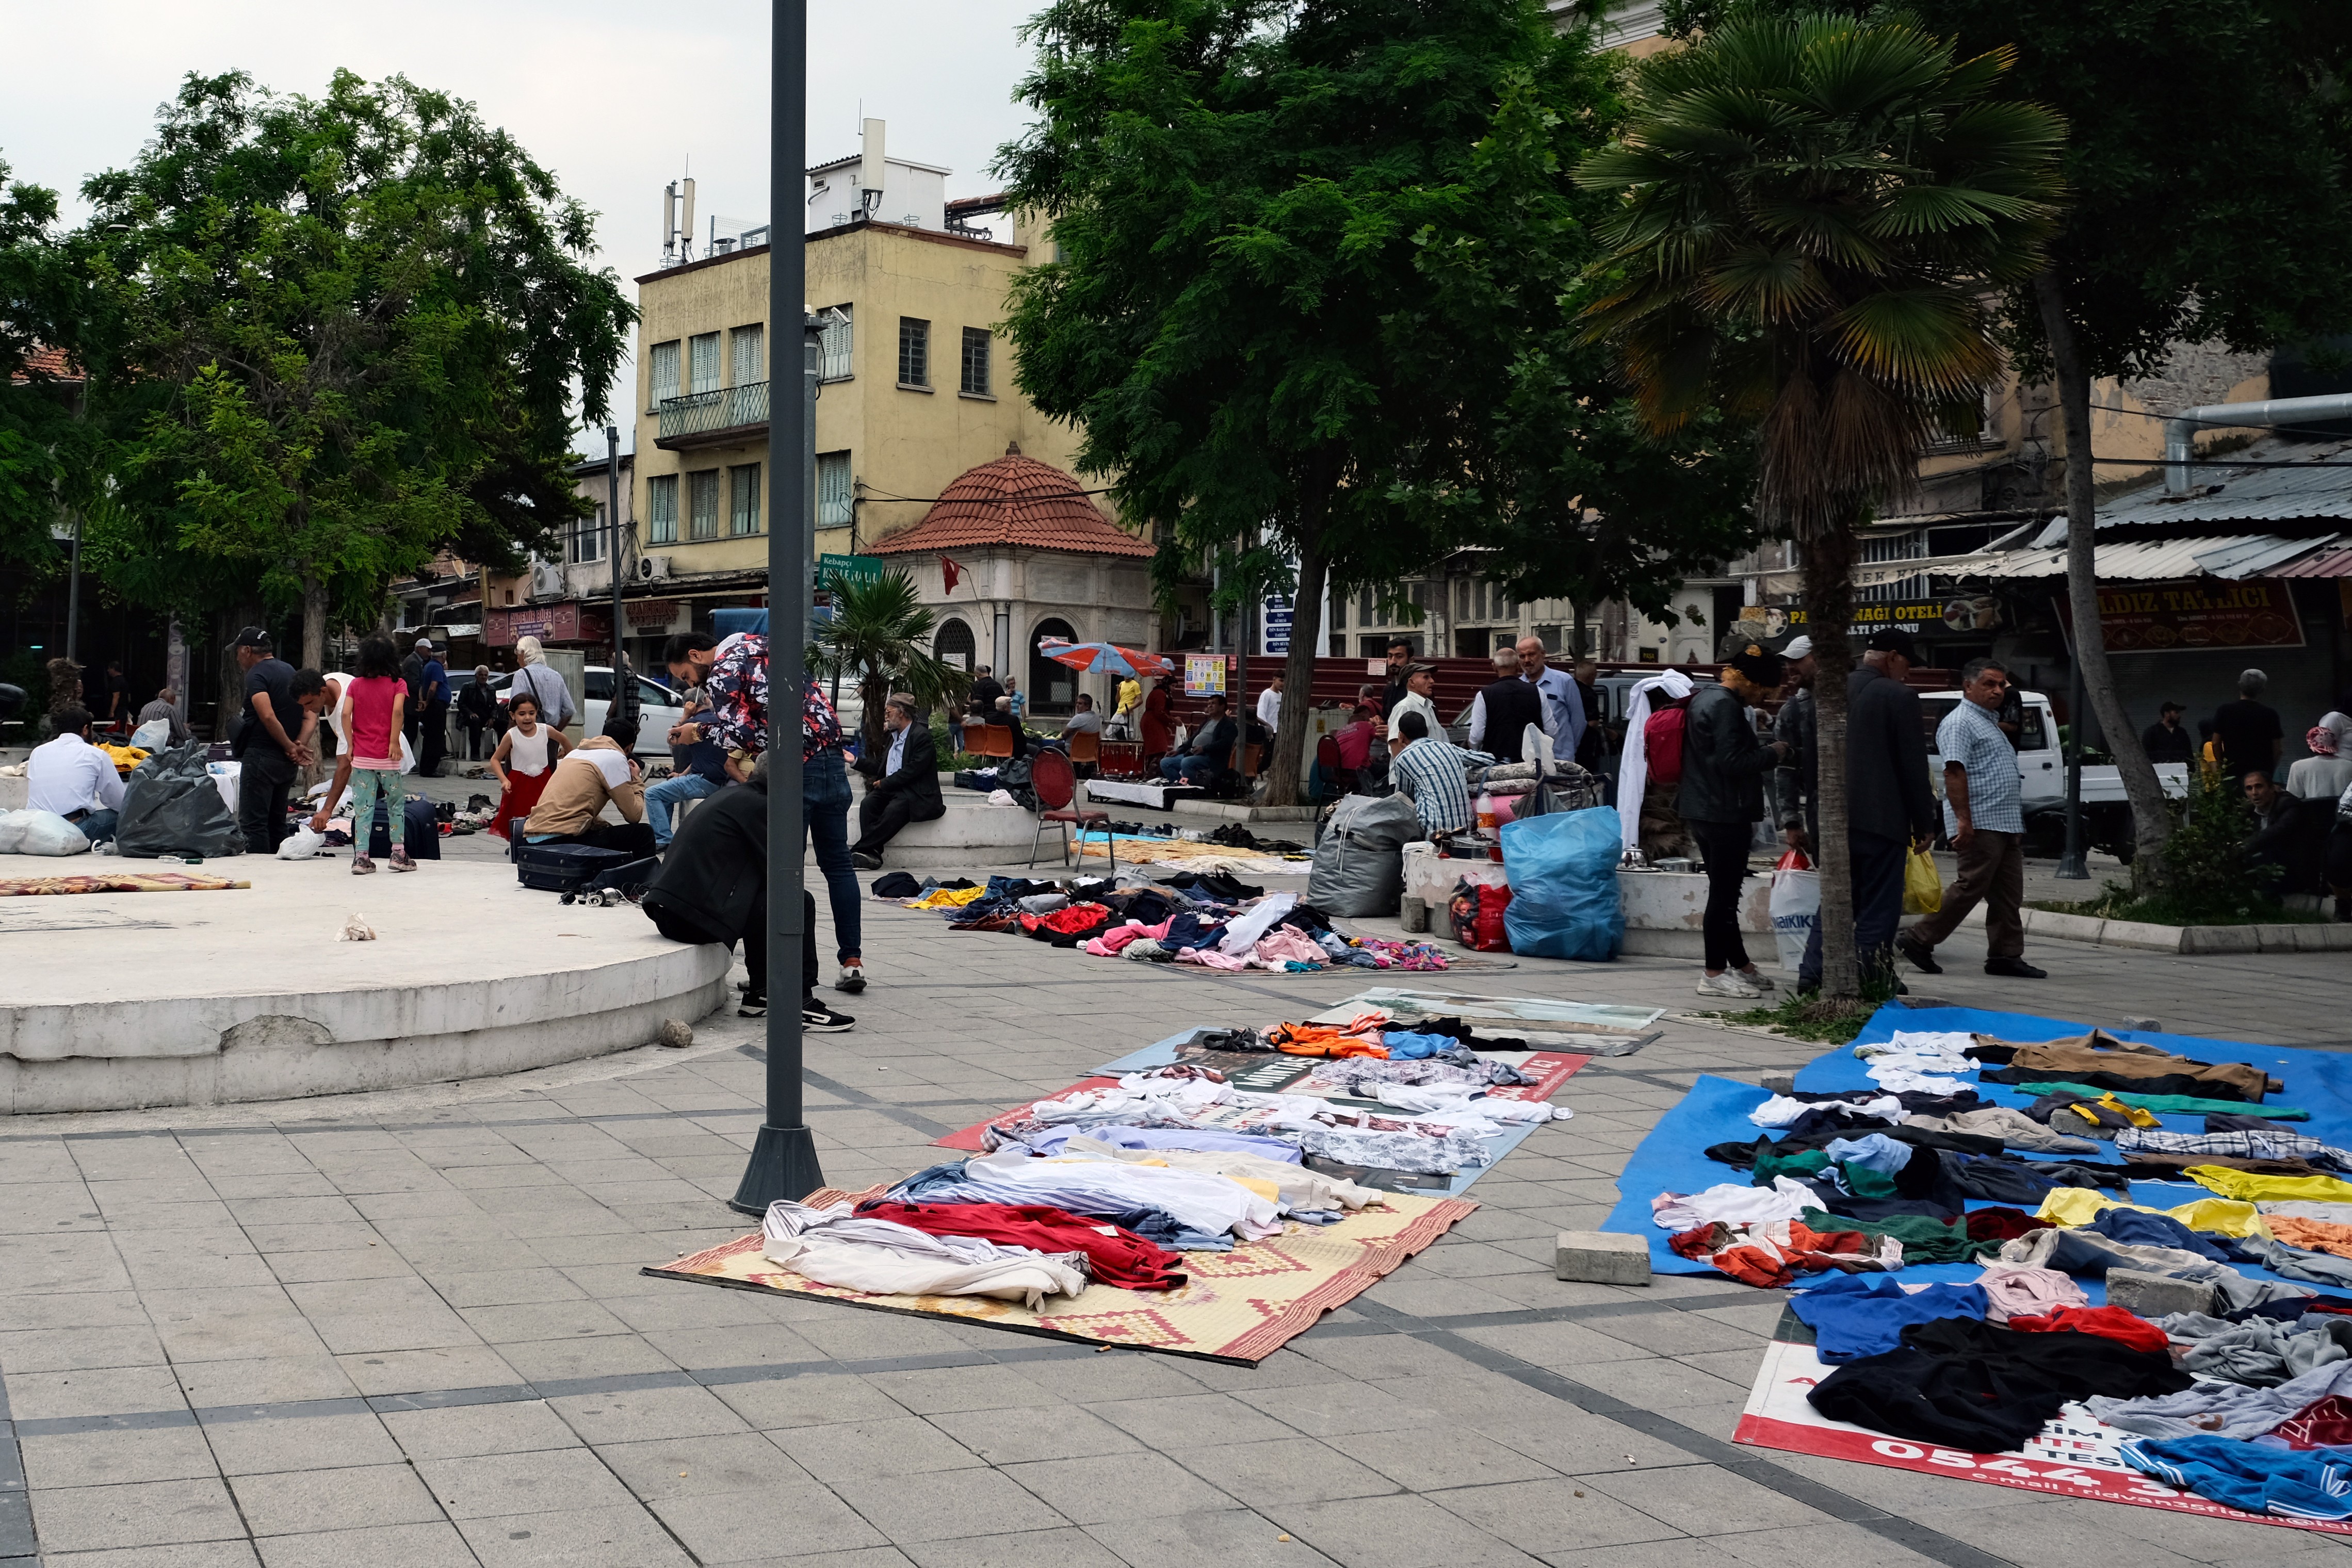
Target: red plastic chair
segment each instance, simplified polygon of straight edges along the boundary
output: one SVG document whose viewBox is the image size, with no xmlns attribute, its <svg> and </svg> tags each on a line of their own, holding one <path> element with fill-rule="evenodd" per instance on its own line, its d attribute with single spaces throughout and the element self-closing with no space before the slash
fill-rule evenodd
<svg viewBox="0 0 2352 1568">
<path fill-rule="evenodd" d="M 1076 826 L 1081 838 L 1093 828 L 1100 827 L 1109 847 L 1111 873 L 1116 874 L 1116 842 L 1111 831 L 1109 812 L 1073 807 L 1076 777 L 1067 756 L 1050 748 L 1038 751 L 1032 759 L 1031 783 L 1040 805 L 1029 866 L 1033 869 L 1045 826 L 1058 825 L 1062 828 L 1062 864 L 1066 868 L 1071 862 L 1070 828 Z"/>
</svg>

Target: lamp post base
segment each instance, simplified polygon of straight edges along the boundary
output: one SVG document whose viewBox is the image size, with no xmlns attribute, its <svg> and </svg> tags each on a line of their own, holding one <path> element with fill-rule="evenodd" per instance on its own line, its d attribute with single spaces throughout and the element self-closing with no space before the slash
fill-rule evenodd
<svg viewBox="0 0 2352 1568">
<path fill-rule="evenodd" d="M 751 1157 L 730 1207 L 740 1213 L 762 1218 L 771 1203 L 780 1198 L 797 1201 L 824 1185 L 811 1130 L 806 1126 L 780 1127 L 763 1124 L 759 1130 Z"/>
</svg>

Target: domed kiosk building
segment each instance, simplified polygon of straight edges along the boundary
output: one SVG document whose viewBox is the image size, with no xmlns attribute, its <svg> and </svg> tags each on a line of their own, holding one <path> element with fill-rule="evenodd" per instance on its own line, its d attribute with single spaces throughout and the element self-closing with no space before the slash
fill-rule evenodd
<svg viewBox="0 0 2352 1568">
<path fill-rule="evenodd" d="M 997 675 L 1019 675 L 1032 716 L 1066 715 L 1082 689 L 1108 712 L 1113 695 L 1110 676 L 1079 674 L 1035 652 L 1041 639 L 1057 637 L 1075 642 L 1107 641 L 1151 649 L 1156 638 L 1148 567 L 1155 547 L 1116 525 L 1076 476 L 1022 455 L 1016 443 L 1003 456 L 968 470 L 950 484 L 919 521 L 865 547 L 908 573 L 939 620 L 933 646 L 938 657 L 966 669 L 988 664 Z"/>
</svg>

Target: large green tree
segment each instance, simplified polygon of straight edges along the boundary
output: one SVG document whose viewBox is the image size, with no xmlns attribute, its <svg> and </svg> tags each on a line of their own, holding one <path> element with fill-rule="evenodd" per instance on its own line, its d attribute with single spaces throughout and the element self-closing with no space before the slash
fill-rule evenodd
<svg viewBox="0 0 2352 1568">
<path fill-rule="evenodd" d="M 75 398 L 57 356 L 73 352 L 79 338 L 70 268 L 57 232 L 58 193 L 39 185 L 10 182 L 8 164 L 0 160 L 0 573 L 23 591 L 57 569 L 61 555 L 52 534 L 66 507 L 86 499 L 81 482 L 90 470 L 89 427 L 74 417 Z"/>
<path fill-rule="evenodd" d="M 1566 170 L 1603 138 L 1615 110 L 1612 70 L 1583 28 L 1559 33 L 1534 0 L 1057 0 L 1029 25 L 1038 63 L 1019 94 L 1041 118 L 1000 160 L 1013 202 L 1048 224 L 1057 261 L 1028 269 L 1015 286 L 1009 319 L 1023 391 L 1048 414 L 1081 425 L 1080 466 L 1110 478 L 1120 510 L 1160 537 L 1160 583 L 1223 559 L 1229 589 L 1280 588 L 1294 597 L 1286 689 L 1308 691 L 1327 589 L 1392 585 L 1458 546 L 1523 530 L 1542 534 L 1547 569 L 1566 581 L 1587 546 L 1571 497 L 1598 486 L 1598 472 L 1563 479 L 1586 428 L 1612 418 L 1604 363 L 1575 340 L 1575 297 L 1600 203 L 1574 190 Z M 1268 771 L 1270 799 L 1296 798 L 1308 704 L 1289 703 Z M 1644 560 L 1653 577 L 1677 576 L 1687 562 Z"/>
<path fill-rule="evenodd" d="M 2052 109 L 2069 122 L 2063 167 L 2067 199 L 2042 268 L 2005 287 L 2004 329 L 2024 373 L 2055 380 L 2065 434 L 2069 601 L 2086 694 L 2135 812 L 2135 878 L 2150 886 L 2164 879 L 2162 846 L 2175 821 L 2112 678 L 2096 606 L 2093 521 L 2095 510 L 2090 398 L 2095 379 L 2150 374 L 2177 345 L 2220 340 L 2237 351 L 2258 351 L 2352 327 L 2352 10 L 2335 0 L 2268 0 L 2226 7 L 2183 0 L 2080 0 L 2062 5 L 2019 5 L 2008 0 L 1890 0 L 1885 10 L 1954 40 L 1964 57 L 2005 46 L 2015 53 L 2003 92 Z M 1684 0 L 1674 20 L 1685 34 L 1743 16 L 1803 10 L 1805 0 Z"/>
<path fill-rule="evenodd" d="M 1909 488 L 1927 430 L 1938 421 L 1965 420 L 2003 367 L 1988 296 L 2032 277 L 2043 264 L 2063 127 L 2049 112 L 1995 96 L 2010 57 L 2000 51 L 1965 57 L 1916 26 L 1824 15 L 1736 20 L 1638 68 L 1623 138 L 1583 163 L 1578 178 L 1623 202 L 1610 228 L 1609 291 L 1589 308 L 1592 332 L 1616 344 L 1648 424 L 1669 432 L 1713 409 L 1756 421 L 1760 433 L 1759 504 L 1767 524 L 1801 540 L 1816 654 L 1824 988 L 1835 997 L 1856 994 L 1843 749 L 1853 532 L 1877 502 Z"/>
<path fill-rule="evenodd" d="M 323 97 L 271 94 L 240 73 L 186 78 L 137 162 L 85 183 L 94 212 L 77 244 L 90 291 L 88 351 L 97 407 L 117 440 L 116 486 L 93 539 L 102 570 L 135 599 L 173 609 L 246 612 L 253 602 L 299 608 L 304 661 L 322 660 L 331 613 L 362 625 L 376 620 L 387 583 L 425 566 L 441 549 L 508 569 L 587 509 L 563 472 L 575 399 L 599 421 L 634 312 L 611 270 L 589 267 L 593 217 L 504 131 L 485 124 L 473 106 L 394 77 L 374 84 L 339 71 Z"/>
</svg>

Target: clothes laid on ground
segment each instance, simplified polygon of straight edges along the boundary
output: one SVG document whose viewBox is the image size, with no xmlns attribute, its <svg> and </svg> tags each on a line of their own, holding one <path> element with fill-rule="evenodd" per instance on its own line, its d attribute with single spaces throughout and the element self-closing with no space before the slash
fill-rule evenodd
<svg viewBox="0 0 2352 1568">
<path fill-rule="evenodd" d="M 1046 1254 L 968 1237 L 946 1237 L 879 1219 L 856 1218 L 847 1201 L 818 1207 L 781 1200 L 772 1205 L 763 1222 L 763 1257 L 816 1282 L 870 1293 L 920 1295 L 977 1295 L 1022 1302 L 1033 1312 L 1042 1308 L 1045 1295 L 1077 1295 L 1087 1284 L 1082 1257 L 1075 1252 Z"/>
<path fill-rule="evenodd" d="M 1710 1223 L 1735 1225 L 1801 1218 L 1816 1196 L 1810 1187 L 1783 1176 L 1768 1188 L 1723 1184 L 1690 1195 L 1662 1193 L 1652 1200 L 1653 1217 L 1659 1228 L 1675 1235 Z"/>
<path fill-rule="evenodd" d="M 2274 1386 L 2325 1366 L 2352 1360 L 2352 1317 L 2311 1317 L 2291 1324 L 2257 1317 L 2197 1341 L 2180 1360 L 2181 1367 L 2201 1377 L 2256 1386 Z"/>
<path fill-rule="evenodd" d="M 2221 1111 L 2263 1116 L 2273 1121 L 2308 1121 L 2308 1109 L 2290 1106 L 2255 1106 L 2222 1100 L 2175 1093 L 2133 1091 L 2127 1082 L 2113 1085 L 2083 1080 L 2079 1082 L 2028 1082 L 2019 1084 L 2022 1092 L 2043 1096 L 2066 1095 L 2087 1101 L 2112 1100 L 2149 1113 L 2167 1114 L 2206 1114 Z M 2032 1114 L 2036 1107 L 2029 1106 L 2026 1113 Z"/>
<path fill-rule="evenodd" d="M 2096 1334 L 2143 1352 L 2167 1353 L 2168 1343 L 2165 1331 L 2121 1307 L 2109 1305 L 2094 1308 L 2085 1306 L 2061 1306 L 2042 1316 L 2010 1316 L 2006 1325 L 2013 1332 L 2040 1333 L 2071 1332 Z"/>
<path fill-rule="evenodd" d="M 2090 1138 L 2066 1135 L 2050 1126 L 2036 1122 L 2016 1108 L 1996 1106 L 1944 1116 L 1906 1116 L 1904 1125 L 1921 1129 L 1999 1138 L 2006 1146 L 2049 1154 L 2098 1154 L 2100 1145 Z"/>
<path fill-rule="evenodd" d="M 1279 1202 L 1294 1210 L 1353 1211 L 1379 1199 L 1377 1191 L 1306 1168 L 1298 1163 L 1276 1161 L 1249 1152 L 1162 1149 L 1135 1150 L 1082 1134 L 1068 1138 L 1063 1146 L 1067 1154 L 1242 1178 L 1271 1187 Z"/>
<path fill-rule="evenodd" d="M 1818 1208 L 1808 1208 L 1801 1218 L 1804 1224 L 1818 1231 L 1850 1229 L 1893 1239 L 1901 1244 L 1901 1260 L 1907 1265 L 1969 1260 L 1999 1249 L 2000 1240 L 1971 1238 L 1963 1220 L 1946 1221 L 1925 1216 L 1894 1216 L 1873 1221 L 1863 1221 L 1830 1214 Z"/>
<path fill-rule="evenodd" d="M 1223 1151 L 1256 1155 L 1270 1160 L 1297 1164 L 1301 1155 L 1296 1145 L 1278 1138 L 1197 1128 L 1150 1128 L 1113 1124 L 1087 1128 L 1083 1135 L 1122 1149 L 1160 1150 Z M 1058 1154 L 1070 1137 L 1081 1135 L 1076 1128 L 1056 1127 L 1022 1141 L 1038 1155 Z"/>
<path fill-rule="evenodd" d="M 1116 1162 L 1032 1157 L 1025 1150 L 1009 1150 L 938 1166 L 904 1180 L 885 1195 L 893 1200 L 1043 1205 L 1082 1214 L 1110 1216 L 1143 1207 L 1162 1210 L 1186 1228 L 1212 1236 L 1229 1232 L 1248 1239 L 1278 1233 L 1275 1204 L 1224 1178 L 1171 1169 L 1131 1166 Z"/>
<path fill-rule="evenodd" d="M 2250 1513 L 2313 1521 L 2340 1521 L 2352 1517 L 2352 1462 L 2340 1453 L 2302 1452 L 2200 1436 L 2168 1440 L 2139 1438 L 2122 1444 L 2119 1456 L 2136 1469 L 2205 1498 Z"/>
<path fill-rule="evenodd" d="M 2128 1079 L 2186 1078 L 2210 1086 L 2214 1097 L 2260 1103 L 2267 1094 L 2282 1092 L 2284 1084 L 2249 1063 L 2206 1063 L 2149 1044 L 2126 1041 L 2095 1029 L 2086 1036 L 2039 1042 L 2006 1042 L 1980 1036 L 1970 1050 L 1976 1059 L 2000 1063 L 1979 1074 L 1984 1081 L 2022 1083 L 2032 1078 L 2078 1078 L 2084 1074 L 2101 1074 Z"/>
<path fill-rule="evenodd" d="M 2189 1179 L 2223 1197 L 2251 1200 L 2302 1200 L 2337 1203 L 2352 1202 L 2352 1183 L 2333 1176 L 2294 1177 L 2273 1176 L 2216 1166 L 2191 1166 L 2184 1173 Z"/>
<path fill-rule="evenodd" d="M 1186 1283 L 1180 1255 L 1119 1228 L 1085 1219 L 1051 1207 L 880 1202 L 869 1203 L 856 1212 L 862 1217 L 888 1221 L 939 1236 L 976 1238 L 1011 1248 L 1025 1248 L 1042 1253 L 1080 1252 L 1087 1260 L 1087 1272 L 1097 1281 L 1128 1290 L 1166 1290 Z"/>
<path fill-rule="evenodd" d="M 1937 1284 L 1911 1292 L 1891 1278 L 1848 1275 L 1804 1291 L 1790 1300 L 1790 1310 L 1816 1332 L 1816 1353 L 1824 1363 L 1837 1364 L 1895 1350 L 1905 1327 L 1943 1318 L 1984 1319 L 1990 1303 L 1980 1286 Z"/>
<path fill-rule="evenodd" d="M 1976 1282 L 1988 1297 L 1987 1321 L 2003 1323 L 2015 1316 L 2044 1317 L 2061 1309 L 2088 1307 L 2088 1297 L 2069 1276 L 2053 1270 L 1992 1264 L 1987 1266 Z"/>
<path fill-rule="evenodd" d="M 2352 1172 L 2352 1152 L 2305 1135 L 2263 1125 L 2256 1129 L 2187 1134 L 2158 1130 L 2133 1130 L 2116 1133 L 2114 1145 L 2119 1154 L 2137 1152 L 2211 1155 L 2269 1161 L 2296 1160 L 2345 1172 Z"/>
<path fill-rule="evenodd" d="M 2225 1199 L 2200 1199 L 2164 1210 L 2127 1203 L 2088 1189 L 2053 1189 L 2036 1211 L 2036 1216 L 2060 1226 L 2086 1225 L 2105 1211 L 2120 1208 L 2167 1216 L 2189 1229 L 2239 1237 L 2269 1233 L 2263 1218 L 2252 1204 Z"/>
<path fill-rule="evenodd" d="M 2352 1446 L 2352 1400 L 2340 1396 L 2332 1396 L 2313 1403 L 2264 1436 L 2293 1449 Z"/>
<path fill-rule="evenodd" d="M 2089 1413 L 2106 1425 L 2147 1437 L 2177 1438 L 2202 1435 L 2242 1440 L 2262 1436 L 2318 1401 L 2352 1391 L 2352 1361 L 2328 1364 L 2281 1385 L 2265 1387 L 2216 1381 L 2199 1382 L 2183 1390 L 2157 1396 L 2098 1396 L 2084 1401 Z"/>
<path fill-rule="evenodd" d="M 2010 1452 L 2033 1435 L 2069 1401 L 2099 1395 L 2121 1400 L 2172 1393 L 2192 1382 L 2162 1354 L 2136 1351 L 2113 1340 L 2077 1332 L 2024 1335 L 1969 1317 L 1946 1317 L 1906 1326 L 1897 1349 L 1838 1365 L 1807 1397 L 1822 1415 L 1904 1438 L 1985 1453 Z"/>
<path fill-rule="evenodd" d="M 1761 1288 L 1784 1288 L 1800 1273 L 1892 1270 L 1903 1265 L 1903 1247 L 1895 1239 L 1854 1229 L 1820 1229 L 1801 1221 L 1780 1220 L 1736 1226 L 1715 1221 L 1673 1236 L 1668 1244 L 1679 1255 L 1703 1260 L 1734 1279 Z"/>
</svg>

